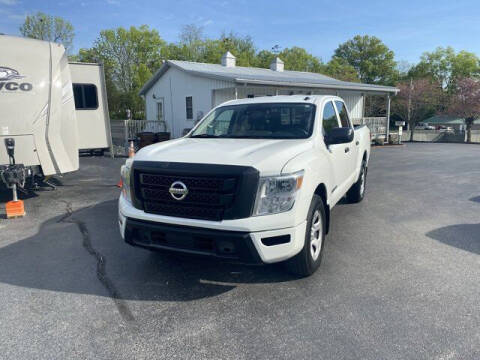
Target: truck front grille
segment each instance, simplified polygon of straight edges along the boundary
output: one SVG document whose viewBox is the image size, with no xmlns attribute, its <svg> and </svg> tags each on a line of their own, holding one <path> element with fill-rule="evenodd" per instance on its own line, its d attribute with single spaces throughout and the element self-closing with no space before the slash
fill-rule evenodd
<svg viewBox="0 0 480 360">
<path fill-rule="evenodd" d="M 246 217 L 250 216 L 258 182 L 258 171 L 249 167 L 221 165 L 174 163 L 142 162 L 134 162 L 132 179 L 134 199 L 134 206 L 143 210 L 148 213 L 177 217 L 217 221 Z M 178 181 L 182 182 L 188 190 L 188 194 L 181 200 L 175 199 L 169 191 L 172 184 Z"/>
<path fill-rule="evenodd" d="M 235 197 L 235 193 L 237 182 L 235 178 L 193 177 L 164 175 L 160 174 L 140 173 L 139 176 L 140 194 L 144 204 L 144 211 L 157 214 L 179 217 L 221 221 L 222 220 L 224 211 L 232 206 Z M 187 196 L 181 200 L 175 200 L 169 192 L 170 187 L 175 181 L 179 181 L 185 184 L 188 190 Z"/>
</svg>

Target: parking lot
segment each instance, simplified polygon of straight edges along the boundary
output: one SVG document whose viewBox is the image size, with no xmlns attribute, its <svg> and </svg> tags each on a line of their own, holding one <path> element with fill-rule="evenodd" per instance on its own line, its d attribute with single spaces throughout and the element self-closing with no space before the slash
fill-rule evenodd
<svg viewBox="0 0 480 360">
<path fill-rule="evenodd" d="M 56 191 L 43 191 L 26 200 L 27 215 L 24 219 L 0 220 L 0 352 L 2 359 L 51 359 L 84 358 L 152 359 L 157 358 L 204 359 L 480 359 L 480 146 L 459 144 L 409 144 L 403 147 L 374 148 L 370 162 L 366 199 L 360 204 L 340 204 L 333 210 L 331 231 L 327 238 L 323 263 L 319 271 L 309 278 L 299 279 L 285 273 L 280 265 L 253 267 L 221 263 L 197 258 L 174 257 L 131 247 L 123 243 L 118 232 L 117 207 L 119 168 L 123 160 L 98 157 L 81 157 L 81 171 L 63 177 Z M 9 194 L 2 194 L 3 203 Z"/>
</svg>

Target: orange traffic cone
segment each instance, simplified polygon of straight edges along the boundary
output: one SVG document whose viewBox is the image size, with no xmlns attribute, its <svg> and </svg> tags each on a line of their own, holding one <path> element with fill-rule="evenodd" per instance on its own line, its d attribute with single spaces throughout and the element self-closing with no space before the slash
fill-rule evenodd
<svg viewBox="0 0 480 360">
<path fill-rule="evenodd" d="M 26 212 L 25 213 L 24 203 L 22 200 L 18 200 L 17 193 L 16 184 L 13 184 L 12 190 L 13 196 L 13 200 L 6 203 L 6 214 L 7 218 L 12 218 L 21 217 L 25 216 Z"/>
<path fill-rule="evenodd" d="M 123 186 L 123 182 L 122 179 L 120 179 L 116 186 L 120 188 L 124 187 Z"/>
<path fill-rule="evenodd" d="M 25 216 L 25 212 L 24 203 L 21 199 L 16 201 L 10 201 L 6 203 L 6 214 L 7 218 L 12 218 L 21 217 Z"/>
<path fill-rule="evenodd" d="M 135 153 L 135 149 L 134 146 L 133 141 L 130 141 L 130 144 L 128 153 L 128 157 L 130 158 L 134 157 Z"/>
</svg>

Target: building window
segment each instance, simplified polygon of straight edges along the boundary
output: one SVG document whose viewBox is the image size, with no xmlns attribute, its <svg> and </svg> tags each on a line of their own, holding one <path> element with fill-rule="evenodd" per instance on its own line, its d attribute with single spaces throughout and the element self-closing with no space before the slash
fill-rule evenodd
<svg viewBox="0 0 480 360">
<path fill-rule="evenodd" d="M 98 100 L 97 87 L 93 84 L 79 84 L 73 83 L 73 89 L 75 106 L 76 110 L 94 110 L 98 108 Z"/>
<path fill-rule="evenodd" d="M 164 118 L 163 109 L 163 101 L 159 101 L 158 103 L 157 101 L 157 119 L 159 122 L 163 122 Z"/>
<path fill-rule="evenodd" d="M 188 96 L 187 98 L 186 96 L 186 118 L 189 119 L 193 119 L 193 101 L 192 96 Z"/>
</svg>

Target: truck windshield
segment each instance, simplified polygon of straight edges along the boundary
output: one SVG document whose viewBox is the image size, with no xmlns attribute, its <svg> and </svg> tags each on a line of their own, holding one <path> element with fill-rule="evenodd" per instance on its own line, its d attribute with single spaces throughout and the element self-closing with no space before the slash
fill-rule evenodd
<svg viewBox="0 0 480 360">
<path fill-rule="evenodd" d="M 208 115 L 191 134 L 190 137 L 197 138 L 252 138 L 275 139 L 298 139 L 310 137 L 312 133 L 315 113 L 315 105 L 311 104 L 291 103 L 264 103 L 262 104 L 251 104 L 235 105 L 219 107 Z"/>
</svg>

